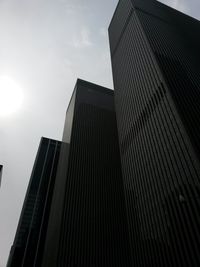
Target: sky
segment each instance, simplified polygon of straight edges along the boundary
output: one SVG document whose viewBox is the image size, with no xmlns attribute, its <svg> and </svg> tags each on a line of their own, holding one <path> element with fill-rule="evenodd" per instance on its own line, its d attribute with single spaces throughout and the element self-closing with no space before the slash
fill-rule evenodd
<svg viewBox="0 0 200 267">
<path fill-rule="evenodd" d="M 112 75 L 107 30 L 118 0 L 0 0 L 0 78 L 6 76 L 21 88 L 23 95 L 23 103 L 17 111 L 7 116 L 0 116 L 0 164 L 4 165 L 2 181 L 0 192 L 0 267 L 5 267 L 11 246 L 13 241 L 28 183 L 41 136 L 61 140 L 66 109 L 75 84 L 78 77 L 113 89 Z M 200 18 L 200 0 L 162 0 L 162 2 L 194 17 Z"/>
</svg>

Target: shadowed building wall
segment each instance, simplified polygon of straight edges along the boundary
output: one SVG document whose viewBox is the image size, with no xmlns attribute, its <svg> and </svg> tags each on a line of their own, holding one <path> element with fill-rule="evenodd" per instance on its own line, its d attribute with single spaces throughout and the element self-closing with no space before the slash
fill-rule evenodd
<svg viewBox="0 0 200 267">
<path fill-rule="evenodd" d="M 110 43 L 115 93 L 115 99 L 123 175 L 128 215 L 132 252 L 133 266 L 200 266 L 200 154 L 200 61 L 199 49 L 200 45 L 200 22 L 185 15 L 156 1 L 150 0 L 120 0 L 109 28 Z"/>
<path fill-rule="evenodd" d="M 1 164 L 0 167 L 0 185 L 1 187 L 2 174 L 3 170 L 3 166 Z"/>
<path fill-rule="evenodd" d="M 43 266 L 67 266 L 72 267 L 77 266 L 88 267 L 107 266 L 111 267 L 124 266 L 130 266 L 130 256 L 124 194 L 121 172 L 118 138 L 114 105 L 113 91 L 108 89 L 82 80 L 78 80 L 66 114 L 66 119 L 63 137 L 60 160 L 56 182 L 54 197 L 49 224 Z"/>
<path fill-rule="evenodd" d="M 46 238 L 46 233 L 54 186 L 61 142 L 45 138 L 42 138 L 40 144 L 33 169 L 26 195 L 17 230 L 14 242 L 10 254 L 7 265 L 7 267 L 22 267 L 41 266 L 41 262 L 43 254 L 45 238 Z"/>
</svg>

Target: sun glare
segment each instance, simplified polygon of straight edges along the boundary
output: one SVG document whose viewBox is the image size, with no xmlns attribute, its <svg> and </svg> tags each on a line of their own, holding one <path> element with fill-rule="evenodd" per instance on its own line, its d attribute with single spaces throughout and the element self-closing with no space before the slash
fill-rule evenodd
<svg viewBox="0 0 200 267">
<path fill-rule="evenodd" d="M 0 79 L 0 116 L 5 116 L 10 115 L 18 110 L 22 104 L 23 100 L 23 94 L 21 89 L 19 85 L 9 77 L 7 76 L 1 76 Z"/>
</svg>

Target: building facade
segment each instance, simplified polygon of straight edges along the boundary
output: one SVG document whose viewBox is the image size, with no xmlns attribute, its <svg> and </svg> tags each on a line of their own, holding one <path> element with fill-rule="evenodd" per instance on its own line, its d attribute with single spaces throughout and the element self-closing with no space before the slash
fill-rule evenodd
<svg viewBox="0 0 200 267">
<path fill-rule="evenodd" d="M 8 260 L 7 267 L 22 267 L 41 266 L 41 260 L 43 256 L 44 246 L 46 236 L 46 232 L 51 204 L 59 156 L 61 143 L 57 141 L 45 138 L 42 138 L 40 144 L 33 169 L 26 195 L 18 226 L 14 242 L 10 252 L 10 255 Z"/>
<path fill-rule="evenodd" d="M 73 266 L 90 267 L 105 266 L 114 267 L 121 266 L 125 267 L 130 265 L 130 254 L 128 238 L 128 232 L 124 194 L 121 170 L 119 149 L 114 102 L 113 91 L 108 89 L 79 79 L 76 85 L 67 111 L 58 170 L 55 187 L 51 213 L 49 222 L 43 264 L 42 267 Z"/>
<path fill-rule="evenodd" d="M 200 139 L 200 77 L 199 73 L 200 67 L 200 22 L 154 0 L 120 0 L 115 12 L 109 28 L 109 34 L 115 93 L 115 100 L 122 167 L 131 244 L 133 266 L 200 266 Z"/>
<path fill-rule="evenodd" d="M 3 170 L 3 166 L 1 164 L 0 167 L 0 185 L 1 187 L 2 174 Z"/>
</svg>

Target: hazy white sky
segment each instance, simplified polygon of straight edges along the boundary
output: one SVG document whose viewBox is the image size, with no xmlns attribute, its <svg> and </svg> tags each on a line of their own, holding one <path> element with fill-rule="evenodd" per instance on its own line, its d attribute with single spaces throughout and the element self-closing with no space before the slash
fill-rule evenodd
<svg viewBox="0 0 200 267">
<path fill-rule="evenodd" d="M 113 88 L 107 29 L 118 0 L 0 0 L 0 76 L 7 75 L 23 88 L 24 100 L 21 110 L 5 118 L 0 117 L 0 164 L 4 165 L 2 184 L 0 190 L 0 267 L 5 267 L 11 245 L 13 241 L 25 194 L 37 150 L 41 136 L 57 139 L 61 139 L 66 109 L 76 81 L 77 77 L 111 88 Z M 200 0 L 163 0 L 162 2 L 170 5 L 186 13 L 196 17 L 200 17 Z"/>
</svg>

